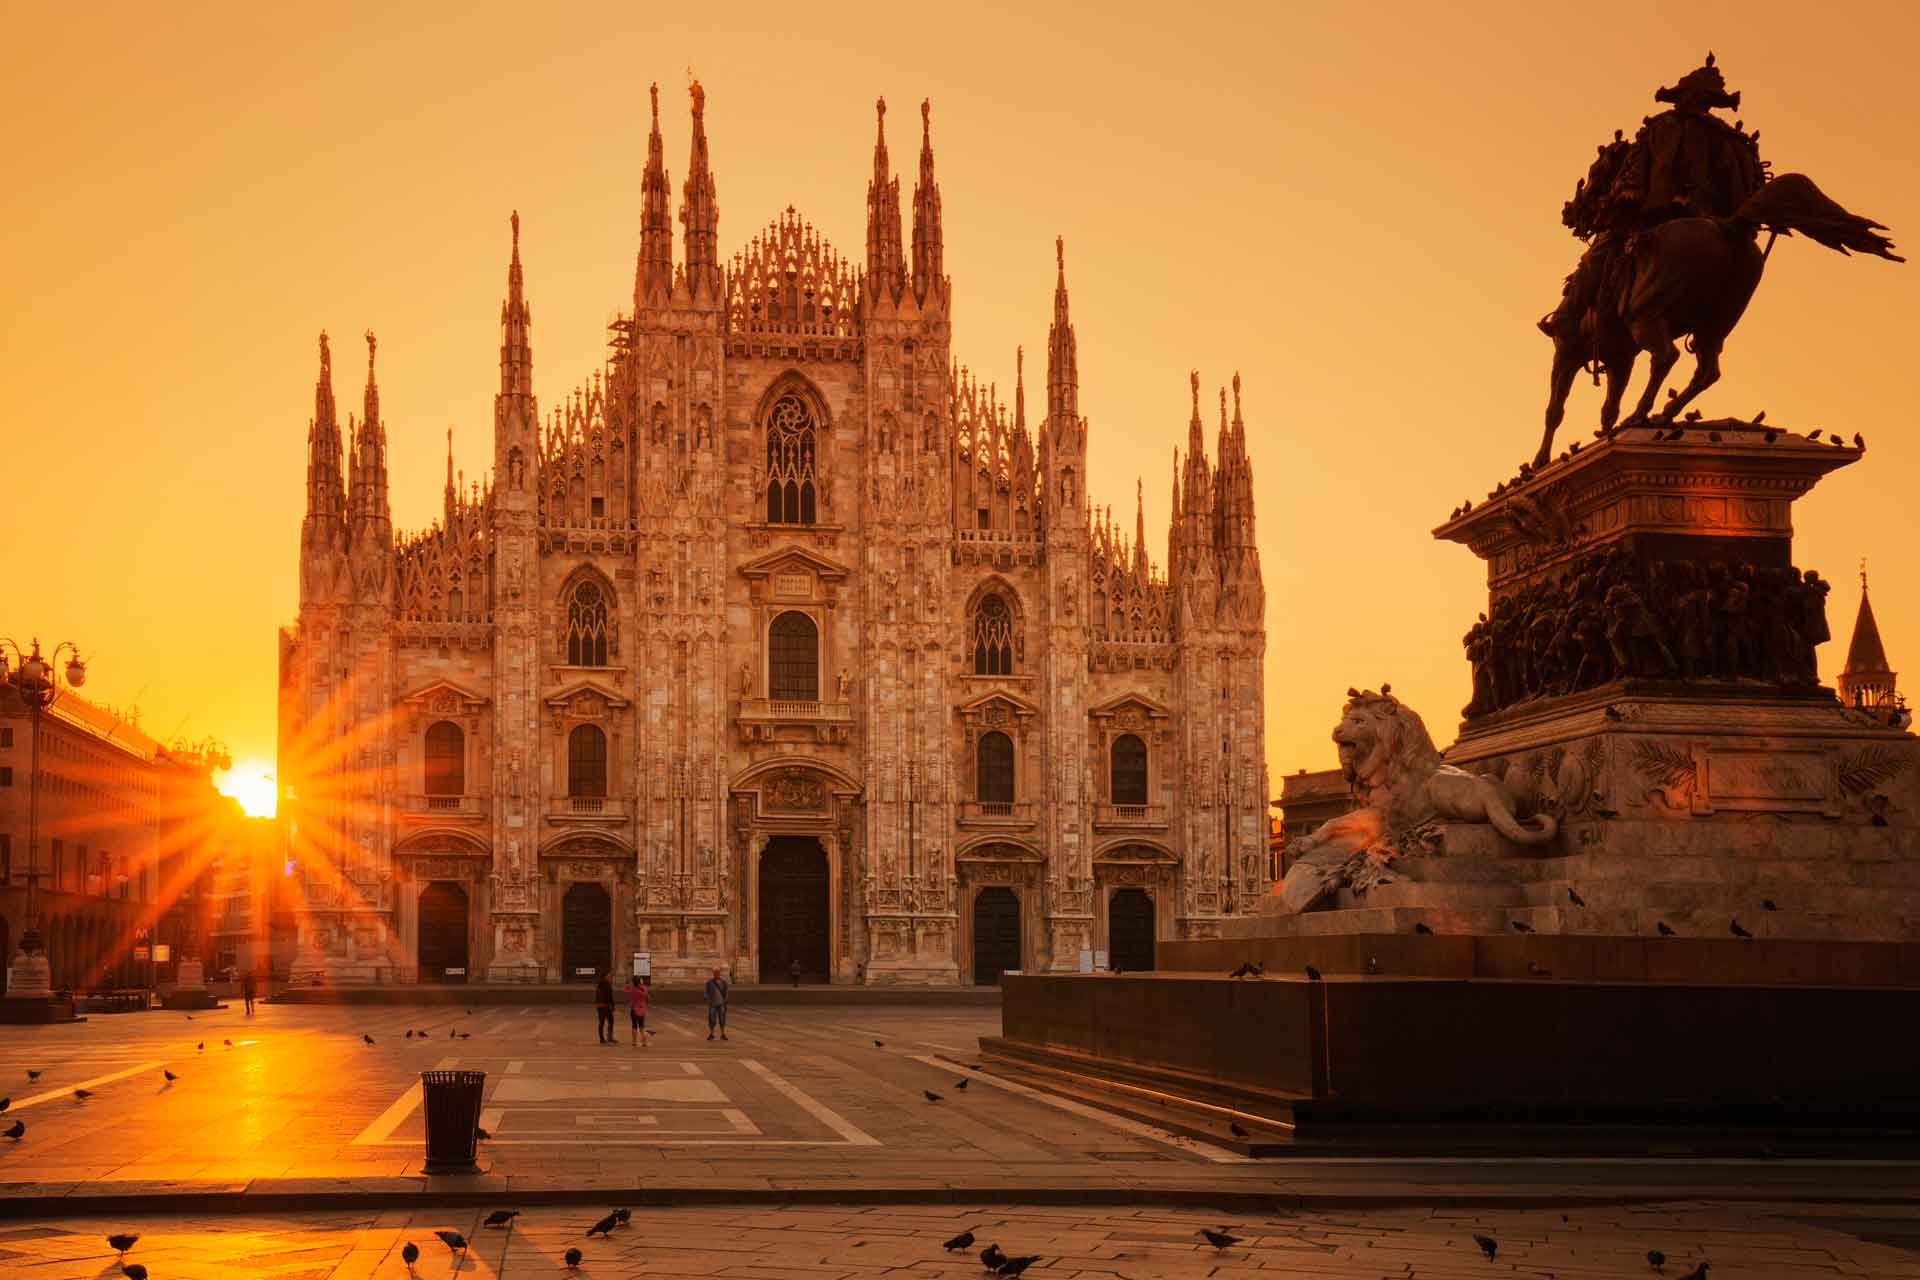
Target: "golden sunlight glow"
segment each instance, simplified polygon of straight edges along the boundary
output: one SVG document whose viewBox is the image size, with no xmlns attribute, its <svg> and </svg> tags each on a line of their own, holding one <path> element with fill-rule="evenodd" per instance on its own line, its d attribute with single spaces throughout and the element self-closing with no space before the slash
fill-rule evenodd
<svg viewBox="0 0 1920 1280">
<path fill-rule="evenodd" d="M 277 785 L 270 763 L 255 759 L 241 762 L 223 773 L 216 782 L 217 789 L 223 794 L 238 800 L 244 812 L 251 817 L 271 817 L 276 813 Z"/>
</svg>

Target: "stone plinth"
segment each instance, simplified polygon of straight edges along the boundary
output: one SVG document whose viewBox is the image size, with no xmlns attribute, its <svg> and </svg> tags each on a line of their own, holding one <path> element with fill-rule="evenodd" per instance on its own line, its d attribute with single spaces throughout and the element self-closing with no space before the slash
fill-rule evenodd
<svg viewBox="0 0 1920 1280">
<path fill-rule="evenodd" d="M 7 997 L 0 999 L 0 1025 L 17 1025 L 75 1021 L 73 1001 L 55 999 L 50 982 L 50 965 L 44 952 L 37 950 L 30 954 L 24 951 L 17 953 L 8 969 Z"/>
<path fill-rule="evenodd" d="M 1008 976 L 1003 987 L 1003 1036 L 983 1041 L 983 1051 L 1004 1062 L 1029 1061 L 1088 1079 L 1113 1078 L 1172 1097 L 1234 1109 L 1307 1136 L 1317 1127 L 1434 1123 L 1682 1124 L 1731 1120 L 1757 1124 L 1920 1125 L 1920 1042 L 1906 1034 L 1906 1024 L 1920 1013 L 1920 988 L 1366 978 L 1310 982 L 1298 976 L 1245 980 L 1191 974 Z"/>
</svg>

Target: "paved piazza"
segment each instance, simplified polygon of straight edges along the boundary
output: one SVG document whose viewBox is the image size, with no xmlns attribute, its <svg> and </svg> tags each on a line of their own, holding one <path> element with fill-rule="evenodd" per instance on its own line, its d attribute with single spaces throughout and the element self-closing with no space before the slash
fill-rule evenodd
<svg viewBox="0 0 1920 1280">
<path fill-rule="evenodd" d="M 405 1276 L 401 1245 L 419 1243 L 422 1276 L 453 1275 L 455 1260 L 432 1232 L 458 1229 L 476 1242 L 459 1275 L 561 1274 L 563 1251 L 578 1243 L 587 1276 L 953 1276 L 982 1274 L 972 1255 L 945 1255 L 938 1243 L 963 1229 L 1046 1260 L 1031 1273 L 1064 1276 L 1628 1276 L 1646 1274 L 1645 1250 L 1661 1248 L 1672 1280 L 1708 1259 L 1714 1280 L 1748 1276 L 1920 1277 L 1920 1170 L 1913 1165 L 1669 1160 L 1292 1159 L 1258 1162 L 969 1071 L 978 1037 L 998 1028 L 995 1008 L 963 1005 L 738 1008 L 728 1042 L 706 1041 L 703 1009 L 655 1005 L 653 1047 L 597 1046 L 585 991 L 580 1008 L 261 1006 L 261 1011 L 96 1016 L 81 1026 L 9 1030 L 0 1039 L 0 1091 L 28 1132 L 0 1146 L 0 1276 L 108 1278 L 119 1274 L 102 1241 L 111 1228 L 142 1233 L 135 1257 L 153 1276 Z M 418 1071 L 442 1065 L 487 1071 L 481 1177 L 423 1179 Z M 594 1217 L 621 1203 L 637 1205 L 632 1226 L 603 1241 L 583 1238 Z M 479 1229 L 484 1212 L 524 1198 L 514 1233 Z M 1246 1245 L 1215 1253 L 1194 1232 L 1227 1224 Z M 1470 1241 L 1477 1231 L 1502 1241 L 1496 1263 L 1486 1264 Z"/>
</svg>

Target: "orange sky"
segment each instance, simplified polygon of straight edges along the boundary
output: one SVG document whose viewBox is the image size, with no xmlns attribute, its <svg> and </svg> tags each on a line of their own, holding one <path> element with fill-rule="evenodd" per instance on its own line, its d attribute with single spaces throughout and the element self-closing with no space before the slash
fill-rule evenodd
<svg viewBox="0 0 1920 1280">
<path fill-rule="evenodd" d="M 1389 681 L 1450 741 L 1469 682 L 1458 639 L 1484 597 L 1480 563 L 1428 530 L 1534 450 L 1550 353 L 1534 327 L 1578 253 L 1557 212 L 1600 141 L 1655 109 L 1650 95 L 1715 49 L 1776 172 L 1799 170 L 1920 249 L 1919 114 L 1908 73 L 1920 22 L 1910 5 L 1626 4 L 1613 24 L 1566 5 L 954 6 L 950 23 L 916 25 L 862 5 L 575 6 L 558 18 L 515 5 L 16 6 L 0 61 L 9 154 L 0 196 L 7 305 L 0 307 L 0 634 L 76 639 L 95 661 L 87 692 L 140 710 L 149 733 L 223 736 L 242 765 L 273 760 L 275 627 L 292 619 L 316 331 L 378 331 L 396 525 L 422 527 L 439 512 L 447 427 L 469 478 L 487 466 L 509 210 L 521 211 L 540 400 L 551 405 L 601 362 L 606 320 L 632 294 L 649 81 L 661 81 L 671 175 L 685 175 L 687 68 L 704 80 L 726 255 L 791 203 L 858 260 L 876 94 L 889 95 L 901 126 L 931 96 L 960 359 L 1007 388 L 1016 344 L 1044 350 L 1055 233 L 1066 236 L 1095 498 L 1126 518 L 1143 470 L 1150 539 L 1163 558 L 1172 448 L 1184 439 L 1190 366 L 1209 390 L 1242 371 L 1269 601 L 1268 758 L 1274 774 L 1332 763 L 1327 736 L 1347 685 Z M 1865 554 L 1891 659 L 1920 670 L 1913 354 L 1920 267 L 1848 259 L 1796 239 L 1781 244 L 1703 409 L 1867 435 L 1869 455 L 1798 504 L 1797 560 L 1836 579 L 1828 677 L 1842 661 Z M 1580 387 L 1570 421 L 1590 429 L 1596 393 Z M 893 154 L 910 188 L 913 138 L 895 134 Z M 344 360 L 341 405 L 358 405 L 360 373 Z"/>
</svg>

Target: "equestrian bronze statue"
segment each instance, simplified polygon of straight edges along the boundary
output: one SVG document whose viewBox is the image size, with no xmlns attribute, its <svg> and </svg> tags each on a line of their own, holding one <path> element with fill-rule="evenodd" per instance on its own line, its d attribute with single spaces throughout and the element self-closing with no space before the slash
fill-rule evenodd
<svg viewBox="0 0 1920 1280">
<path fill-rule="evenodd" d="M 1563 209 L 1563 221 L 1588 247 L 1566 282 L 1558 306 L 1538 323 L 1555 344 L 1545 432 L 1534 466 L 1546 465 L 1573 380 L 1584 369 L 1606 378 L 1601 431 L 1612 431 L 1638 353 L 1650 355 L 1650 376 L 1624 426 L 1647 422 L 1684 338 L 1697 361 L 1685 389 L 1669 392 L 1659 417 L 1670 421 L 1720 376 L 1720 352 L 1758 285 L 1775 238 L 1797 232 L 1841 253 L 1862 252 L 1901 262 L 1878 222 L 1845 211 L 1803 174 L 1770 175 L 1758 149 L 1759 134 L 1714 115 L 1716 109 L 1738 110 L 1740 93 L 1729 93 L 1710 52 L 1704 65 L 1654 96 L 1670 109 L 1646 118 L 1631 142 L 1615 131 Z"/>
</svg>

